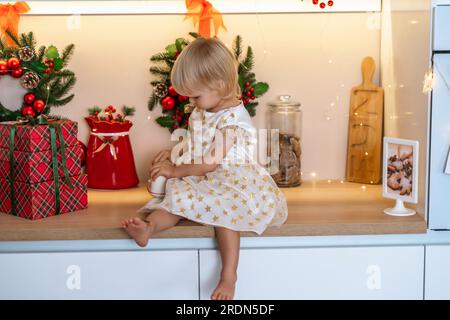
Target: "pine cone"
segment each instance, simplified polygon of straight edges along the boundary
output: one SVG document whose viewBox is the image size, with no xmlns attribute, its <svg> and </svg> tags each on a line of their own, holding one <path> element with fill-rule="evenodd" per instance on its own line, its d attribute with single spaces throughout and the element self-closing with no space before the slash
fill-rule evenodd
<svg viewBox="0 0 450 320">
<path fill-rule="evenodd" d="M 158 98 L 162 98 L 166 96 L 168 93 L 168 89 L 166 85 L 162 83 L 158 83 L 155 87 L 154 89 L 154 93 Z"/>
<path fill-rule="evenodd" d="M 26 89 L 32 89 L 36 88 L 39 84 L 40 80 L 39 76 L 35 72 L 29 71 L 30 72 L 26 72 L 21 78 L 20 82 L 22 86 Z"/>
<path fill-rule="evenodd" d="M 24 47 L 19 50 L 18 53 L 20 60 L 25 61 L 30 61 L 34 56 L 33 50 L 32 49 L 28 47 Z"/>
</svg>

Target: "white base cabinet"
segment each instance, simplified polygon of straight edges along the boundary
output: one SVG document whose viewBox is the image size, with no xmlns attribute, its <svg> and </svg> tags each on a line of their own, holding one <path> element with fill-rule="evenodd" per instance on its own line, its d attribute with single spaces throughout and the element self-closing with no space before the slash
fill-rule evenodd
<svg viewBox="0 0 450 320">
<path fill-rule="evenodd" d="M 450 299 L 450 246 L 413 246 L 321 247 L 303 248 L 241 249 L 236 299 L 415 299 L 420 300 L 425 299 Z M 190 250 L 87 252 L 0 253 L 0 299 L 200 299 L 209 299 L 219 279 L 220 267 L 220 258 L 217 250 Z"/>
<path fill-rule="evenodd" d="M 406 246 L 401 247 L 318 248 L 304 249 L 257 249 L 241 250 L 238 274 L 239 278 L 236 293 L 236 299 L 423 299 L 424 246 Z M 220 262 L 219 255 L 216 250 L 201 250 L 200 255 L 200 299 L 208 299 L 219 278 Z"/>
<path fill-rule="evenodd" d="M 8 253 L 0 254 L 0 299 L 198 299 L 198 250 L 189 250 L 187 251 L 113 252 L 49 253 Z"/>
<path fill-rule="evenodd" d="M 425 299 L 430 300 L 439 300 L 443 299 L 447 300 L 450 299 L 450 246 L 444 245 L 438 245 L 434 246 L 426 246 L 426 261 L 425 272 L 426 276 L 425 287 Z"/>
</svg>

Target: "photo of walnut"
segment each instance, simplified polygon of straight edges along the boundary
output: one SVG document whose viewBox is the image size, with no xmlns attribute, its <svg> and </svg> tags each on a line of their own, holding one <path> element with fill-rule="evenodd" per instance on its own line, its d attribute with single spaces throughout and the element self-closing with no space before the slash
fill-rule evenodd
<svg viewBox="0 0 450 320">
<path fill-rule="evenodd" d="M 389 144 L 388 150 L 387 175 L 387 180 L 388 192 L 394 193 L 403 196 L 409 196 L 412 194 L 413 178 L 413 147 L 409 146 L 394 144 Z"/>
</svg>

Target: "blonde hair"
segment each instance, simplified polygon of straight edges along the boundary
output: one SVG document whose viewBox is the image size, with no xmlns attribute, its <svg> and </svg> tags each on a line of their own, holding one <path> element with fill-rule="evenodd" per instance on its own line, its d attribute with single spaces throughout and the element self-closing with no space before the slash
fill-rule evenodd
<svg viewBox="0 0 450 320">
<path fill-rule="evenodd" d="M 171 80 L 173 88 L 181 95 L 188 96 L 194 92 L 199 90 L 203 87 L 213 90 L 217 90 L 223 99 L 228 99 L 234 97 L 239 97 L 241 93 L 238 81 L 238 62 L 233 54 L 221 41 L 216 38 L 198 38 L 184 48 L 174 64 L 171 74 Z"/>
</svg>

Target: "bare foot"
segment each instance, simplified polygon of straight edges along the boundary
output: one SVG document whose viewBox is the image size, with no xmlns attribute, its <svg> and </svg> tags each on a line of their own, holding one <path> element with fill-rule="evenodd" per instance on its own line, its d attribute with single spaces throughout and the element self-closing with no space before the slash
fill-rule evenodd
<svg viewBox="0 0 450 320">
<path fill-rule="evenodd" d="M 236 275 L 231 277 L 221 277 L 221 278 L 217 286 L 213 292 L 211 296 L 211 300 L 232 300 L 234 297 L 235 290 L 235 286 L 237 279 Z"/>
<path fill-rule="evenodd" d="M 122 226 L 126 231 L 135 241 L 139 246 L 143 247 L 147 246 L 150 237 L 151 237 L 154 228 L 152 224 L 149 222 L 136 217 L 136 218 L 127 219 L 122 222 Z"/>
</svg>

